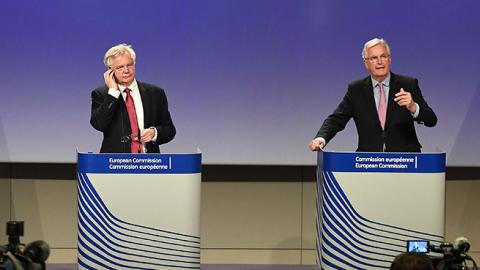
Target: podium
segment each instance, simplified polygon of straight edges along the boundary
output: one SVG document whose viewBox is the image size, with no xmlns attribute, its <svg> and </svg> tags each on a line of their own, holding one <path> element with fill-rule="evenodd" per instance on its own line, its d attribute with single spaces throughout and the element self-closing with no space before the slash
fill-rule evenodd
<svg viewBox="0 0 480 270">
<path fill-rule="evenodd" d="M 388 269 L 396 255 L 406 251 L 406 240 L 427 240 L 438 246 L 444 239 L 445 185 L 445 153 L 374 153 L 324 152 L 320 151 L 318 155 L 317 185 L 317 262 L 321 269 Z"/>
<path fill-rule="evenodd" d="M 107 154 L 77 153 L 78 199 L 78 269 L 200 269 L 200 205 L 201 183 L 201 154 Z"/>
</svg>

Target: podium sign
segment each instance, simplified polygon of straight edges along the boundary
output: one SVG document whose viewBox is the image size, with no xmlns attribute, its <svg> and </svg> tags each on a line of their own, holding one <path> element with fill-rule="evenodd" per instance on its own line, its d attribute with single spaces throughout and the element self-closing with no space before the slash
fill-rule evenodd
<svg viewBox="0 0 480 270">
<path fill-rule="evenodd" d="M 445 153 L 370 153 L 318 152 L 317 185 L 317 260 L 321 269 L 388 269 L 396 255 L 406 251 L 406 240 L 427 240 L 436 245 L 444 241 L 445 182 Z"/>
<path fill-rule="evenodd" d="M 201 154 L 102 154 L 78 153 L 78 269 L 200 269 L 200 211 L 201 177 Z"/>
</svg>

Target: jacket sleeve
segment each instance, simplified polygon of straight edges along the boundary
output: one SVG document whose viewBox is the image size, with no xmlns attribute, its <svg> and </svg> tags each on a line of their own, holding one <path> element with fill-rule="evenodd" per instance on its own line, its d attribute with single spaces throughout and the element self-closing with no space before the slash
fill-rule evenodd
<svg viewBox="0 0 480 270">
<path fill-rule="evenodd" d="M 341 102 L 332 114 L 329 115 L 324 121 L 321 127 L 316 136 L 317 137 L 321 137 L 325 139 L 327 143 L 335 136 L 338 132 L 343 130 L 348 122 L 353 116 L 353 111 L 354 111 L 351 94 L 351 88 L 349 85 L 349 89 Z"/>
<path fill-rule="evenodd" d="M 155 142 L 151 142 L 155 145 L 159 145 L 167 143 L 171 141 L 175 137 L 176 133 L 176 129 L 172 120 L 168 107 L 168 101 L 165 93 L 162 89 L 158 98 L 156 106 L 160 109 L 157 112 L 160 120 L 156 123 L 154 127 L 156 128 L 157 132 L 157 138 Z"/>
<path fill-rule="evenodd" d="M 98 90 L 94 90 L 91 94 L 91 113 L 90 124 L 96 129 L 102 132 L 107 131 L 112 120 L 114 116 L 114 113 L 117 108 L 119 103 L 118 99 L 106 93 L 102 93 L 102 92 Z"/>
<path fill-rule="evenodd" d="M 433 127 L 436 125 L 437 121 L 437 117 L 433 110 L 429 107 L 427 103 L 424 99 L 422 95 L 421 91 L 419 87 L 418 80 L 414 78 L 414 85 L 412 90 L 411 91 L 412 98 L 419 106 L 419 114 L 415 120 L 419 123 L 429 127 Z"/>
</svg>

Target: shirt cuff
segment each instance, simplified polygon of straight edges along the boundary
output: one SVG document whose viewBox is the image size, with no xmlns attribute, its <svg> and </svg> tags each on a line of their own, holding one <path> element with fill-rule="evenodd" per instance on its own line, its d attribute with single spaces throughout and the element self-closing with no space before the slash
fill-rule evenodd
<svg viewBox="0 0 480 270">
<path fill-rule="evenodd" d="M 108 90 L 108 94 L 118 99 L 120 95 L 121 94 L 119 90 L 114 88 L 109 88 Z"/>
<path fill-rule="evenodd" d="M 322 137 L 318 137 L 313 140 L 317 140 L 321 142 L 321 144 L 322 142 L 325 147 L 326 143 L 326 140 Z"/>
<path fill-rule="evenodd" d="M 417 118 L 418 117 L 420 108 L 418 104 L 416 103 L 415 102 L 416 108 L 416 109 L 414 113 L 412 113 L 413 118 Z"/>
<path fill-rule="evenodd" d="M 152 139 L 153 142 L 156 142 L 158 133 L 155 127 L 150 127 L 150 129 L 153 129 L 155 133 L 154 137 Z"/>
</svg>

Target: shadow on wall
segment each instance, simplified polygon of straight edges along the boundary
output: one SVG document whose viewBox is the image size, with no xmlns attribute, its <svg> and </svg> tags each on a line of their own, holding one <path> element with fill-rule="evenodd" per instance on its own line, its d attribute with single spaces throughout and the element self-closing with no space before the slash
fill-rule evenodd
<svg viewBox="0 0 480 270">
<path fill-rule="evenodd" d="M 480 136 L 480 126 L 478 118 L 480 114 L 480 97 L 480 83 L 479 83 L 472 99 L 465 118 L 461 127 L 458 135 L 449 155 L 449 163 L 454 164 L 464 164 L 468 166 L 480 166 L 480 161 L 479 157 L 480 149 L 480 143 L 478 143 Z"/>
</svg>

